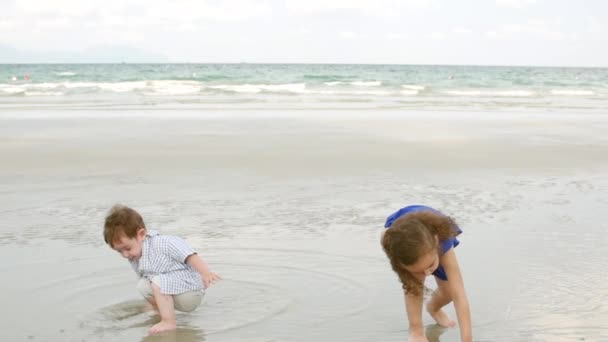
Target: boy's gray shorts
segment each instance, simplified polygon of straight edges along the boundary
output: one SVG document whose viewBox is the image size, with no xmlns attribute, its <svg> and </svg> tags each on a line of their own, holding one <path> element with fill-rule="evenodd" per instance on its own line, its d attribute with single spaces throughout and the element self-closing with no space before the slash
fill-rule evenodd
<svg viewBox="0 0 608 342">
<path fill-rule="evenodd" d="M 197 291 L 192 291 L 176 295 L 173 295 L 174 307 L 177 310 L 185 312 L 189 312 L 194 310 L 201 304 L 204 293 L 201 289 Z M 159 281 L 155 276 L 151 281 L 146 278 L 141 278 L 137 285 L 137 289 L 146 299 L 153 298 L 153 290 L 151 286 L 152 282 L 158 286 L 159 286 Z"/>
</svg>

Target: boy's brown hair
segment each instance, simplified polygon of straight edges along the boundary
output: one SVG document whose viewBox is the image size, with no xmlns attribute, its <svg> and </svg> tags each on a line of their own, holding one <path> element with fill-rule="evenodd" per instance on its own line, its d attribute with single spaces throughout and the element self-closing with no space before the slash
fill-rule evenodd
<svg viewBox="0 0 608 342">
<path fill-rule="evenodd" d="M 435 252 L 439 253 L 438 246 L 435 235 L 439 241 L 448 239 L 456 235 L 456 231 L 457 224 L 452 218 L 432 211 L 417 211 L 403 216 L 396 220 L 385 232 L 381 242 L 383 248 L 390 261 L 392 268 L 397 274 L 406 292 L 417 296 L 422 295 L 423 283 L 406 270 L 403 266 L 408 266 L 417 262 L 418 258 L 427 253 L 431 252 Z"/>
<path fill-rule="evenodd" d="M 138 212 L 133 209 L 123 205 L 113 205 L 105 219 L 104 230 L 104 239 L 106 243 L 113 247 L 114 243 L 118 241 L 124 234 L 127 238 L 135 238 L 139 229 L 141 228 L 146 229 L 142 216 Z"/>
</svg>

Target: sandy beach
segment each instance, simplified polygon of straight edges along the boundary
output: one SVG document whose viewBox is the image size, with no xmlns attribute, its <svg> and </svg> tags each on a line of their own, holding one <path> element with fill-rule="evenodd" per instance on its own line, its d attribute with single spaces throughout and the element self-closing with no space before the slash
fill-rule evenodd
<svg viewBox="0 0 608 342">
<path fill-rule="evenodd" d="M 349 341 L 405 341 L 407 324 L 400 286 L 380 248 L 377 237 L 387 215 L 407 204 L 427 204 L 455 217 L 464 231 L 457 252 L 470 301 L 475 341 L 608 341 L 608 285 L 606 281 L 608 202 L 608 116 L 549 113 L 497 113 L 369 111 L 254 111 L 136 110 L 128 111 L 1 109 L 0 114 L 0 216 L 1 298 L 2 341 Z M 130 205 L 141 212 L 149 228 L 186 238 L 225 280 L 208 290 L 202 307 L 191 314 L 178 314 L 178 332 L 152 337 L 146 334 L 155 317 L 138 310 L 142 302 L 135 289 L 135 276 L 127 262 L 104 244 L 101 234 L 104 215 L 115 202 Z M 428 341 L 459 341 L 458 329 L 439 329 L 425 312 Z M 452 305 L 447 310 L 455 318 Z"/>
</svg>

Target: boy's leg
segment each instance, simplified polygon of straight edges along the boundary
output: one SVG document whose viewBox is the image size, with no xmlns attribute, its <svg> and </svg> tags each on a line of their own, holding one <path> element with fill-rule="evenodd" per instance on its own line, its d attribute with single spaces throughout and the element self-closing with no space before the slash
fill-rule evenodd
<svg viewBox="0 0 608 342">
<path fill-rule="evenodd" d="M 174 305 L 174 309 L 184 312 L 189 312 L 195 310 L 201 303 L 204 296 L 204 290 L 197 291 L 192 291 L 177 295 L 173 295 Z M 146 278 L 141 278 L 137 285 L 137 289 L 140 293 L 158 314 L 158 309 L 154 297 L 153 290 L 151 284 L 154 283 L 159 284 L 159 280 L 155 278 L 151 281 Z"/>
<path fill-rule="evenodd" d="M 455 326 L 455 322 L 441 309 L 446 305 L 453 301 L 449 293 L 448 282 L 440 279 L 436 277 L 434 277 L 438 286 L 438 287 L 433 293 L 431 298 L 427 304 L 427 310 L 433 319 L 440 325 L 446 327 L 451 327 Z"/>
<path fill-rule="evenodd" d="M 176 325 L 174 304 L 172 295 L 165 295 L 160 292 L 160 287 L 152 281 L 151 288 L 152 286 L 153 296 L 155 301 L 158 308 L 161 319 L 161 322 L 158 323 L 150 328 L 150 333 L 154 334 L 162 332 L 176 329 Z"/>
<path fill-rule="evenodd" d="M 153 310 L 158 312 L 154 298 L 150 280 L 146 278 L 141 278 L 136 286 L 138 291 L 146 300 L 149 304 L 149 309 L 148 307 L 146 311 L 148 311 Z"/>
<path fill-rule="evenodd" d="M 189 312 L 195 310 L 200 304 L 205 293 L 201 290 L 198 291 L 192 291 L 173 296 L 175 309 L 184 312 Z"/>
</svg>

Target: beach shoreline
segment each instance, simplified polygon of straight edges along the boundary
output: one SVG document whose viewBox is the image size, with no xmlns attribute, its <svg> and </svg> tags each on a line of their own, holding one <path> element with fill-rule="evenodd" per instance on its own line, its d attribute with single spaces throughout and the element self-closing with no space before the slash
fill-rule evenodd
<svg viewBox="0 0 608 342">
<path fill-rule="evenodd" d="M 12 328 L 0 331 L 0 339 L 62 341 L 69 335 L 73 340 L 145 340 L 150 317 L 132 312 L 138 298 L 134 286 L 134 276 L 126 261 L 104 245 L 101 236 L 102 219 L 113 203 L 129 204 L 142 212 L 148 225 L 164 233 L 184 236 L 225 280 L 209 291 L 202 307 L 191 315 L 179 315 L 177 341 L 287 340 L 292 341 L 403 341 L 407 327 L 399 285 L 376 241 L 385 217 L 400 206 L 417 203 L 434 206 L 455 217 L 464 230 L 458 252 L 470 299 L 475 339 L 513 341 L 575 339 L 600 340 L 607 338 L 603 325 L 608 314 L 600 305 L 607 288 L 601 278 L 607 259 L 601 241 L 607 192 L 608 117 L 597 115 L 504 115 L 455 112 L 438 113 L 386 111 L 341 113 L 310 111 L 263 113 L 218 111 L 198 112 L 140 110 L 132 116 L 119 111 L 61 112 L 43 111 L 29 118 L 22 111 L 0 110 L 0 177 L 3 226 L 0 232 L 0 256 L 17 259 L 2 266 L 3 275 L 16 281 L 2 283 L 3 301 L 11 313 L 1 317 Z M 440 341 L 458 341 L 458 330 L 439 331 Z M 424 323 L 433 323 L 425 313 Z"/>
</svg>

